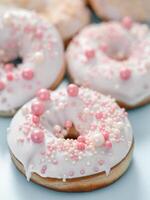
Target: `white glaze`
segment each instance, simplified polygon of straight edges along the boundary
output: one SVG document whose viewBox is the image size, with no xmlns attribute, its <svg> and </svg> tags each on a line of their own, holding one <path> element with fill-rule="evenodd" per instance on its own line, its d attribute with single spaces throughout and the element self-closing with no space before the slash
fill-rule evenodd
<svg viewBox="0 0 150 200">
<path fill-rule="evenodd" d="M 1 52 L 0 59 L 0 80 L 4 81 L 6 85 L 5 89 L 0 92 L 0 111 L 7 112 L 16 109 L 21 106 L 35 95 L 36 91 L 40 88 L 44 87 L 49 88 L 55 82 L 62 69 L 64 62 L 63 46 L 62 41 L 58 33 L 53 26 L 49 24 L 42 19 L 33 12 L 26 11 L 17 9 L 9 9 L 7 10 L 1 7 L 0 12 L 0 48 Z M 18 65 L 18 67 L 13 69 L 14 79 L 12 82 L 7 80 L 3 62 L 9 61 L 17 57 L 17 56 L 21 56 L 23 59 L 23 63 Z M 24 80 L 21 75 L 22 71 L 25 67 L 31 68 L 34 72 L 34 76 L 32 80 Z M 41 39 L 36 38 L 33 31 L 24 32 L 25 27 L 34 27 L 36 30 L 40 30 L 42 32 L 43 38 Z M 18 45 L 14 49 L 10 47 L 7 47 L 7 43 Z"/>
<path fill-rule="evenodd" d="M 33 171 L 43 177 L 59 178 L 64 180 L 77 177 L 81 177 L 98 173 L 104 171 L 108 175 L 111 168 L 120 162 L 128 153 L 132 143 L 133 138 L 132 134 L 132 130 L 126 114 L 122 109 L 120 109 L 113 99 L 102 95 L 89 89 L 84 88 L 80 88 L 78 97 L 69 97 L 65 89 L 63 89 L 51 93 L 51 100 L 46 102 L 46 108 L 44 113 L 41 117 L 41 121 L 39 126 L 33 124 L 31 118 L 31 104 L 37 99 L 34 99 L 22 107 L 14 117 L 8 130 L 8 144 L 11 151 L 14 155 L 24 166 L 28 180 L 29 180 Z M 55 124 L 58 124 L 63 127 L 65 120 L 71 120 L 79 133 L 87 138 L 87 141 L 94 141 L 96 142 L 91 142 L 85 146 L 85 150 L 83 151 L 76 149 L 77 140 L 73 140 L 60 138 L 57 138 L 52 131 Z M 45 136 L 44 141 L 40 144 L 36 144 L 31 141 L 31 133 L 36 129 L 40 129 L 44 132 Z M 104 125 L 107 127 L 104 129 L 110 132 L 110 140 L 112 143 L 112 148 L 108 149 L 104 146 L 105 142 L 101 131 L 98 129 Z M 102 112 L 106 119 L 103 125 L 102 120 L 97 120 L 94 115 L 98 112 Z M 68 150 L 60 150 L 60 145 L 68 146 Z M 77 156 L 77 160 L 72 158 L 72 150 Z M 52 154 L 48 152 L 48 145 L 50 149 L 55 149 Z M 41 170 L 44 166 L 46 169 L 43 174 Z M 83 121 L 79 117 L 79 113 L 81 114 Z M 95 130 L 93 127 L 95 125 Z"/>
<path fill-rule="evenodd" d="M 143 24 L 138 24 L 134 23 L 130 30 L 126 30 L 119 22 L 111 22 L 109 23 L 104 23 L 92 25 L 89 26 L 80 32 L 80 35 L 76 36 L 69 46 L 67 52 L 68 69 L 71 76 L 76 83 L 82 85 L 86 85 L 91 88 L 104 93 L 109 94 L 116 98 L 117 100 L 125 103 L 125 104 L 133 106 L 137 104 L 150 97 L 150 57 L 149 59 L 150 51 L 150 32 L 148 26 Z M 128 58 L 123 61 L 119 61 L 111 58 L 106 54 L 99 49 L 99 48 L 104 42 L 108 42 L 109 50 L 112 52 L 117 49 L 117 54 L 128 54 Z M 131 76 L 129 80 L 121 80 L 120 75 L 120 69 L 123 67 L 127 68 L 131 70 Z M 89 49 L 95 50 L 95 58 L 87 60 L 85 53 Z M 118 34 L 120 38 L 116 37 L 116 39 L 109 39 L 108 35 L 112 36 L 113 32 Z"/>
</svg>

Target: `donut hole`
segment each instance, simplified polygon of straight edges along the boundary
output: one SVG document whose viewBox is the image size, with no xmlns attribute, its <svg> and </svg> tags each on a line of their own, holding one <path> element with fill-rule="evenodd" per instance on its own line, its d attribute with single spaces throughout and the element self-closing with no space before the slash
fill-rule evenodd
<svg viewBox="0 0 150 200">
<path fill-rule="evenodd" d="M 105 55 L 114 60 L 119 61 L 127 60 L 129 57 L 131 53 L 131 47 L 132 41 L 130 37 L 128 32 L 124 30 L 124 29 L 117 26 L 112 26 L 114 27 L 109 26 L 111 27 L 107 27 L 107 28 L 104 32 L 104 37 L 101 44 L 102 49 L 105 54 Z"/>
<path fill-rule="evenodd" d="M 76 140 L 78 138 L 79 134 L 79 133 L 76 129 L 74 125 L 69 129 L 68 128 L 67 133 L 64 138 L 65 139 L 71 139 Z"/>
<path fill-rule="evenodd" d="M 11 60 L 6 63 L 7 64 L 13 64 L 14 67 L 17 67 L 18 65 L 23 63 L 23 58 L 19 56 L 17 57 L 16 58 Z"/>
</svg>

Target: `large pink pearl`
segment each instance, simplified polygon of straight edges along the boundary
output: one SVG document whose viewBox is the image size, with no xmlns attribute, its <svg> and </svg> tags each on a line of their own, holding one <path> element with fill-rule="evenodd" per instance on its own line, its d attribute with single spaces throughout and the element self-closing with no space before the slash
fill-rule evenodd
<svg viewBox="0 0 150 200">
<path fill-rule="evenodd" d="M 31 108 L 32 110 L 32 114 L 38 116 L 42 115 L 44 112 L 45 108 L 43 103 L 41 102 L 37 102 L 39 101 L 33 103 Z"/>
<path fill-rule="evenodd" d="M 26 80 L 31 80 L 32 79 L 34 75 L 33 70 L 29 68 L 24 68 L 26 69 L 23 69 L 22 73 L 22 77 Z"/>
<path fill-rule="evenodd" d="M 70 84 L 67 89 L 67 90 L 69 96 L 74 97 L 78 95 L 79 90 L 78 86 L 74 84 Z"/>
<path fill-rule="evenodd" d="M 124 17 L 122 21 L 122 25 L 127 29 L 130 29 L 132 27 L 133 23 L 131 18 L 127 16 L 125 17 Z"/>
<path fill-rule="evenodd" d="M 34 115 L 32 117 L 32 122 L 35 124 L 39 124 L 40 120 L 40 118 L 38 116 Z"/>
<path fill-rule="evenodd" d="M 83 151 L 85 148 L 85 144 L 81 142 L 78 142 L 77 145 L 77 149 L 81 151 Z"/>
<path fill-rule="evenodd" d="M 6 72 L 11 71 L 12 71 L 12 70 L 14 67 L 14 65 L 10 63 L 6 64 L 5 63 L 4 69 L 5 67 L 5 71 L 8 71 Z"/>
<path fill-rule="evenodd" d="M 40 89 L 37 93 L 37 98 L 38 96 L 39 100 L 45 101 L 49 100 L 50 96 L 50 92 L 46 89 Z"/>
<path fill-rule="evenodd" d="M 0 81 L 0 91 L 2 91 L 5 87 L 5 83 L 2 81 Z"/>
<path fill-rule="evenodd" d="M 123 80 L 128 80 L 131 76 L 131 70 L 127 68 L 122 68 L 120 71 L 120 78 Z"/>
<path fill-rule="evenodd" d="M 79 137 L 78 135 L 77 141 L 80 142 L 85 143 L 86 141 L 85 136 L 80 135 Z"/>
<path fill-rule="evenodd" d="M 12 81 L 14 78 L 14 74 L 12 72 L 8 72 L 7 75 L 7 79 L 8 81 Z"/>
<path fill-rule="evenodd" d="M 44 133 L 40 130 L 36 130 L 31 134 L 31 138 L 32 142 L 40 144 L 41 143 L 43 143 L 44 139 Z"/>
</svg>

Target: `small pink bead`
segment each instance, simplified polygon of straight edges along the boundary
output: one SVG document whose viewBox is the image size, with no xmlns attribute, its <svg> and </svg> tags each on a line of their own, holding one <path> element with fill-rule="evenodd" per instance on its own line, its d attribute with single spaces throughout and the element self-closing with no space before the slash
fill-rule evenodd
<svg viewBox="0 0 150 200">
<path fill-rule="evenodd" d="M 83 151 L 85 148 L 85 144 L 81 142 L 78 142 L 77 145 L 77 149 Z"/>
<path fill-rule="evenodd" d="M 105 147 L 109 149 L 113 148 L 112 147 L 112 144 L 108 139 L 105 143 Z"/>
<path fill-rule="evenodd" d="M 87 59 L 91 59 L 95 57 L 95 51 L 93 50 L 86 50 L 85 53 L 85 55 Z"/>
<path fill-rule="evenodd" d="M 0 81 L 0 91 L 2 91 L 5 87 L 5 83 L 2 81 Z"/>
<path fill-rule="evenodd" d="M 105 130 L 102 134 L 105 140 L 108 140 L 109 138 L 109 133 L 106 131 Z"/>
<path fill-rule="evenodd" d="M 44 141 L 44 133 L 42 131 L 38 130 L 34 131 L 31 135 L 31 138 L 32 142 L 40 144 L 41 143 Z"/>
<path fill-rule="evenodd" d="M 22 77 L 26 80 L 31 80 L 32 79 L 34 75 L 33 70 L 29 68 L 24 68 L 26 69 L 23 69 L 22 73 Z"/>
<path fill-rule="evenodd" d="M 7 80 L 12 81 L 14 78 L 14 74 L 12 72 L 8 72 L 7 75 Z"/>
<path fill-rule="evenodd" d="M 103 44 L 100 45 L 100 49 L 101 51 L 106 52 L 108 49 L 108 45 L 103 43 Z"/>
<path fill-rule="evenodd" d="M 79 137 L 78 135 L 77 141 L 83 143 L 85 143 L 86 140 L 84 136 L 80 135 Z"/>
<path fill-rule="evenodd" d="M 102 112 L 97 112 L 99 113 L 96 113 L 95 117 L 97 117 L 95 118 L 99 120 L 103 118 L 103 113 Z"/>
<path fill-rule="evenodd" d="M 42 39 L 43 35 L 43 34 L 42 30 L 38 29 L 37 29 L 35 33 L 36 38 L 41 39 Z"/>
<path fill-rule="evenodd" d="M 131 70 L 127 68 L 122 68 L 120 71 L 120 77 L 122 80 L 126 80 L 130 79 L 131 75 Z"/>
<path fill-rule="evenodd" d="M 127 29 L 130 29 L 132 27 L 133 23 L 132 19 L 130 17 L 126 16 L 127 17 L 124 17 L 122 21 L 122 25 Z"/>
<path fill-rule="evenodd" d="M 4 69 L 5 67 L 5 71 L 8 71 L 6 72 L 11 71 L 12 71 L 12 70 L 14 67 L 14 65 L 10 63 L 6 64 L 5 63 Z"/>
<path fill-rule="evenodd" d="M 79 90 L 78 86 L 74 84 L 70 84 L 67 89 L 67 90 L 69 96 L 74 97 L 78 95 Z"/>
<path fill-rule="evenodd" d="M 65 126 L 64 124 L 65 128 L 71 128 L 72 126 L 72 122 L 68 120 L 66 120 L 65 122 Z"/>
<path fill-rule="evenodd" d="M 42 115 L 44 113 L 45 107 L 44 109 L 44 104 L 41 102 L 34 102 L 32 105 L 31 110 L 32 108 L 32 114 L 38 116 Z"/>
<path fill-rule="evenodd" d="M 40 120 L 40 118 L 38 116 L 34 115 L 32 117 L 32 122 L 35 124 L 39 124 Z"/>
<path fill-rule="evenodd" d="M 37 92 L 37 96 L 40 100 L 45 101 L 49 100 L 50 96 L 50 92 L 46 89 L 41 89 Z"/>
</svg>

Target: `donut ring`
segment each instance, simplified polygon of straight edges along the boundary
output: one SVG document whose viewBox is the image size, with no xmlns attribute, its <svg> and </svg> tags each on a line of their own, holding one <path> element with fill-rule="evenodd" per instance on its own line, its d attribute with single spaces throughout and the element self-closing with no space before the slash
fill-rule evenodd
<svg viewBox="0 0 150 200">
<path fill-rule="evenodd" d="M 34 96 L 39 89 L 44 87 L 53 89 L 58 85 L 63 76 L 65 71 L 64 62 L 64 54 L 62 41 L 59 35 L 55 29 L 52 25 L 50 25 L 38 16 L 35 13 L 23 10 L 15 9 L 6 10 L 4 7 L 0 7 L 0 36 L 1 34 L 0 43 L 0 114 L 5 116 L 13 115 L 17 109 Z M 22 60 L 18 65 L 12 64 L 16 58 Z"/>
<path fill-rule="evenodd" d="M 5 0 L 2 2 L 8 5 L 11 5 L 28 9 L 37 11 L 40 14 L 45 18 L 51 23 L 56 26 L 66 44 L 79 30 L 80 30 L 86 25 L 90 22 L 90 13 L 89 9 L 85 6 L 85 2 L 82 0 L 74 0 L 76 1 L 68 0 L 62 0 L 64 1 L 58 0 L 49 0 L 51 1 L 45 0 Z"/>
<path fill-rule="evenodd" d="M 98 16 L 104 19 L 110 19 L 117 20 L 121 19 L 126 16 L 129 16 L 133 18 L 134 20 L 139 21 L 145 22 L 145 21 L 149 22 L 150 18 L 150 4 L 149 0 L 136 0 L 132 1 L 126 0 L 127 1 L 115 0 L 108 0 L 102 1 L 104 0 L 88 0 L 88 2 L 91 6 Z"/>
<path fill-rule="evenodd" d="M 73 40 L 68 47 L 67 51 L 67 55 L 68 71 L 73 81 L 77 84 L 87 86 L 93 89 L 103 93 L 112 95 L 120 104 L 127 108 L 133 108 L 144 104 L 150 102 L 150 61 L 149 57 L 150 51 L 150 31 L 147 25 L 143 24 L 134 23 L 130 18 L 126 17 L 120 22 L 106 22 L 98 24 L 94 24 L 89 26 L 80 32 Z"/>
<path fill-rule="evenodd" d="M 99 93 L 83 87 L 79 88 L 73 84 L 71 84 L 66 88 L 53 92 L 43 89 L 37 93 L 37 97 L 22 107 L 12 120 L 10 127 L 8 130 L 8 143 L 12 159 L 17 168 L 30 180 L 49 188 L 61 191 L 88 191 L 103 187 L 117 180 L 127 169 L 132 158 L 133 142 L 132 130 L 127 117 L 127 113 L 116 104 L 114 100 Z"/>
</svg>

